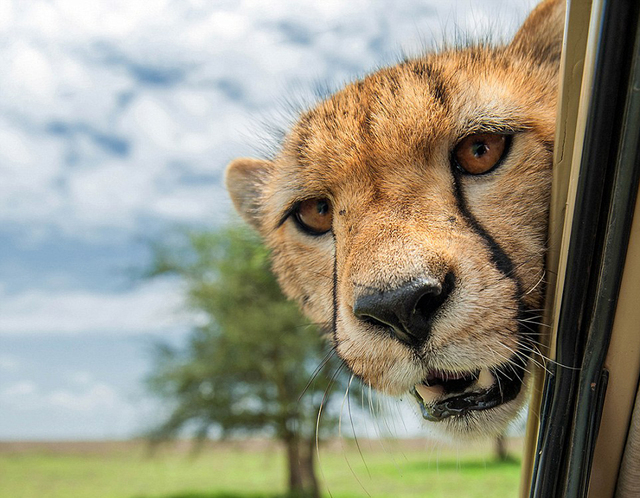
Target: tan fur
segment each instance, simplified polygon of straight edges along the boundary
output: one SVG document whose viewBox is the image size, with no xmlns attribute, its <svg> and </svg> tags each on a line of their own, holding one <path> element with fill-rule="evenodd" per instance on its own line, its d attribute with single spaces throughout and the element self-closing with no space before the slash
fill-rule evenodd
<svg viewBox="0 0 640 498">
<path fill-rule="evenodd" d="M 237 210 L 262 234 L 273 251 L 273 267 L 285 292 L 300 303 L 307 316 L 333 330 L 337 352 L 365 383 L 395 396 L 405 393 L 432 369 L 459 371 L 502 365 L 518 345 L 515 298 L 519 281 L 523 302 L 531 309 L 541 308 L 543 292 L 542 280 L 555 116 L 556 85 L 564 14 L 563 2 L 551 0 L 542 3 L 530 16 L 509 46 L 501 47 L 475 46 L 430 54 L 379 71 L 348 86 L 301 116 L 274 161 L 238 159 L 228 167 L 227 184 Z M 352 313 L 355 300 L 367 290 L 385 291 L 422 275 L 441 280 L 448 271 L 456 275 L 456 288 L 438 314 L 432 332 L 417 357 L 404 343 L 374 330 Z M 515 276 L 507 278 L 496 268 L 486 242 L 461 213 L 454 190 L 450 156 L 457 142 L 473 132 L 513 131 L 512 147 L 504 164 L 486 176 L 462 177 L 460 182 L 468 210 L 513 262 Z M 281 223 L 284 214 L 298 200 L 327 197 L 333 205 L 333 225 L 330 233 L 316 237 L 303 233 L 290 218 Z M 485 412 L 474 412 L 464 419 L 447 419 L 446 427 L 458 433 L 498 432 L 523 404 L 524 388 L 517 400 Z"/>
</svg>

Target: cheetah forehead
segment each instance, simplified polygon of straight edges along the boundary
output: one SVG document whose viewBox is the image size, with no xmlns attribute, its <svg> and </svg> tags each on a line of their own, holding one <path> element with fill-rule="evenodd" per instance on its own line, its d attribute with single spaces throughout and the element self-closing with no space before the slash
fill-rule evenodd
<svg viewBox="0 0 640 498">
<path fill-rule="evenodd" d="M 462 136 L 479 131 L 509 132 L 535 130 L 549 140 L 554 128 L 553 104 L 555 97 L 554 80 L 558 71 L 556 65 L 534 64 L 528 59 L 510 56 L 506 49 L 471 47 L 463 50 L 454 50 L 405 61 L 395 66 L 383 69 L 347 86 L 302 115 L 287 137 L 282 151 L 277 159 L 282 178 L 289 184 L 294 177 L 300 180 L 292 188 L 306 188 L 318 191 L 329 188 L 327 181 L 341 183 L 348 177 L 365 176 L 380 168 L 404 170 L 407 163 L 426 162 L 438 147 L 450 148 Z"/>
</svg>

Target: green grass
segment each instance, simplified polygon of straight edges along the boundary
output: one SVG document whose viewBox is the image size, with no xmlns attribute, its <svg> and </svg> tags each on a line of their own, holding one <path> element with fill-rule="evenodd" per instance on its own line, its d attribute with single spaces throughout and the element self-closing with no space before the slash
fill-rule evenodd
<svg viewBox="0 0 640 498">
<path fill-rule="evenodd" d="M 283 453 L 273 444 L 208 445 L 198 456 L 193 456 L 179 447 L 168 448 L 151 457 L 143 443 L 129 442 L 116 444 L 84 443 L 37 445 L 22 445 L 0 444 L 0 496 L 15 498 L 276 498 L 285 494 L 285 463 Z M 490 454 L 477 448 L 458 450 L 439 448 L 432 443 L 422 445 L 389 443 L 383 448 L 379 442 L 361 442 L 361 455 L 355 446 L 348 442 L 321 449 L 318 477 L 324 483 L 325 495 L 336 498 L 359 497 L 393 498 L 416 497 L 508 498 L 517 496 L 520 464 L 516 461 L 496 463 Z"/>
</svg>

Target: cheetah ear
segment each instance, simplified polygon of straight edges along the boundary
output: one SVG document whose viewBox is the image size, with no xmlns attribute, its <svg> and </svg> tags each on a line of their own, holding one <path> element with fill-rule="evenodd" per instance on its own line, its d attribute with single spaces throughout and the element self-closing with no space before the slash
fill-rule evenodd
<svg viewBox="0 0 640 498">
<path fill-rule="evenodd" d="M 226 169 L 225 180 L 226 187 L 237 211 L 250 225 L 259 230 L 261 225 L 262 213 L 262 201 L 263 189 L 271 170 L 271 162 L 267 161 L 249 158 L 240 158 L 231 162 Z"/>
<path fill-rule="evenodd" d="M 513 40 L 509 46 L 509 50 L 535 60 L 540 63 L 559 63 L 561 54 L 565 22 L 566 0 L 544 0 L 532 11 L 516 34 Z"/>
</svg>

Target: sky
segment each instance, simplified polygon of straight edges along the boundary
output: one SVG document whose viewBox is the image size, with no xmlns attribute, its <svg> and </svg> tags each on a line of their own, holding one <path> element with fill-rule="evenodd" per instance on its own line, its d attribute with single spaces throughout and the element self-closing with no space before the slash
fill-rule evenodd
<svg viewBox="0 0 640 498">
<path fill-rule="evenodd" d="M 3 0 L 0 4 L 0 188 L 0 440 L 85 439 L 124 438 L 140 434 L 163 415 L 163 406 L 146 392 L 143 380 L 152 369 L 153 345 L 159 341 L 182 345 L 196 319 L 184 309 L 180 284 L 169 279 L 145 280 L 137 277 L 150 262 L 149 240 L 160 241 L 179 226 L 210 228 L 229 221 L 236 222 L 222 183 L 224 168 L 233 157 L 264 155 L 275 145 L 274 130 L 286 129 L 298 112 L 341 85 L 409 55 L 417 55 L 459 32 L 479 38 L 490 31 L 497 41 L 511 36 L 536 2 L 527 0 L 420 0 L 270 0 L 91 0 Z"/>
</svg>

